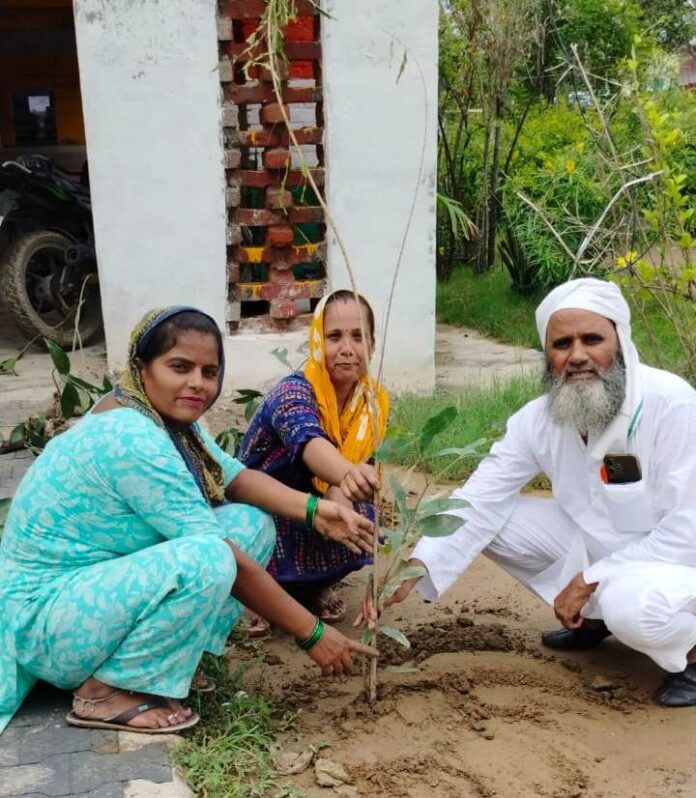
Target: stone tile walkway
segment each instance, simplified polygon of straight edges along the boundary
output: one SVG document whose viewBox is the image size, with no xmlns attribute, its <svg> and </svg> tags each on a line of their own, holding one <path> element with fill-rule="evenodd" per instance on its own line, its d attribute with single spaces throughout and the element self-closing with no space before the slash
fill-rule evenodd
<svg viewBox="0 0 696 798">
<path fill-rule="evenodd" d="M 37 687 L 0 738 L 0 798 L 49 798 L 65 796 L 71 798 L 186 798 L 193 795 L 172 769 L 167 744 L 173 740 L 169 735 L 149 736 L 108 731 L 79 729 L 67 725 L 63 719 L 70 706 L 70 694 L 42 684 Z"/>
</svg>

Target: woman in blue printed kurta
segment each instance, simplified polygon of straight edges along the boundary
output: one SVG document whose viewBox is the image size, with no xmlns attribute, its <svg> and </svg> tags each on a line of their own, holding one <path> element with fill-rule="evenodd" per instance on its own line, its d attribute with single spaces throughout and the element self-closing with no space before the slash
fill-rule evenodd
<svg viewBox="0 0 696 798">
<path fill-rule="evenodd" d="M 367 362 L 374 348 L 374 317 L 370 306 L 362 296 L 356 301 L 353 292 L 340 290 L 328 295 L 317 305 L 310 330 L 309 358 L 303 372 L 290 375 L 279 382 L 267 395 L 254 417 L 241 446 L 238 458 L 250 468 L 257 469 L 298 490 L 307 491 L 341 502 L 372 520 L 375 514 L 370 501 L 378 479 L 370 461 L 384 434 L 389 406 L 387 392 L 367 375 Z M 331 588 L 343 576 L 372 562 L 372 550 L 355 546 L 341 537 L 340 530 L 323 538 L 284 514 L 275 514 L 277 541 L 268 571 L 294 596 L 326 621 L 339 621 L 346 615 L 346 604 Z M 251 630 L 261 633 L 267 625 L 258 620 Z"/>
<path fill-rule="evenodd" d="M 269 513 L 286 506 L 296 518 L 304 517 L 306 496 L 267 478 L 265 483 L 220 449 L 196 422 L 219 394 L 223 367 L 221 335 L 212 319 L 190 308 L 173 308 L 149 313 L 133 334 L 127 372 L 112 395 L 73 428 L 50 442 L 22 481 L 11 505 L 0 550 L 0 731 L 38 678 L 64 688 L 77 688 L 68 722 L 78 725 L 153 731 L 177 731 L 194 724 L 198 718 L 178 701 L 187 695 L 202 652 L 221 653 L 228 633 L 241 614 L 240 601 L 260 612 L 274 614 L 282 627 L 304 640 L 317 628 L 316 619 L 280 590 L 263 569 L 273 551 L 275 532 Z M 357 644 L 328 629 L 308 651 L 325 673 L 343 673 Z M 315 511 L 316 528 L 338 525 L 357 538 L 372 533 L 362 520 L 327 501 Z"/>
</svg>

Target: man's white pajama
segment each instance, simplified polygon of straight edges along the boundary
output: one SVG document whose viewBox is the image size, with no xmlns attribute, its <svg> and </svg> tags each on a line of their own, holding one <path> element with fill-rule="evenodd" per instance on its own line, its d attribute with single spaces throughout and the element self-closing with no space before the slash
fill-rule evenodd
<svg viewBox="0 0 696 798">
<path fill-rule="evenodd" d="M 546 409 L 546 396 L 533 401 L 509 419 L 507 433 L 464 486 L 455 491 L 452 496 L 468 500 L 471 506 L 452 512 L 467 522 L 449 538 L 423 538 L 412 554 L 425 563 L 429 573 L 417 586 L 426 598 L 435 599 L 450 586 L 482 551 L 550 604 L 575 575 L 582 571 L 586 582 L 598 582 L 597 589 L 581 613 L 588 618 L 601 618 L 619 641 L 646 654 L 666 670 L 676 672 L 686 668 L 686 653 L 696 645 L 696 392 L 676 375 L 639 365 L 643 404 L 640 421 L 629 440 L 629 451 L 639 458 L 643 476 L 641 482 L 609 486 L 600 479 L 601 460 L 592 456 L 593 439 L 585 444 L 577 431 L 552 423 Z M 538 473 L 545 473 L 552 482 L 554 500 L 520 497 L 519 490 Z"/>
</svg>

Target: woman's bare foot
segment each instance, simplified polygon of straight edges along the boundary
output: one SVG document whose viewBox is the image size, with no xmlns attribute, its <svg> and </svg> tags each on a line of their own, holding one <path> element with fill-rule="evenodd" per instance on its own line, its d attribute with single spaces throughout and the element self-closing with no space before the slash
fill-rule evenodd
<svg viewBox="0 0 696 798">
<path fill-rule="evenodd" d="M 141 705 L 154 702 L 155 698 L 147 694 L 120 690 L 91 677 L 75 691 L 73 702 L 73 712 L 77 717 L 87 720 L 100 720 L 109 721 L 126 711 Z M 150 709 L 131 718 L 125 725 L 140 728 L 157 729 L 180 724 L 192 715 L 192 710 L 182 705 L 178 700 L 166 698 L 166 706 Z"/>
</svg>

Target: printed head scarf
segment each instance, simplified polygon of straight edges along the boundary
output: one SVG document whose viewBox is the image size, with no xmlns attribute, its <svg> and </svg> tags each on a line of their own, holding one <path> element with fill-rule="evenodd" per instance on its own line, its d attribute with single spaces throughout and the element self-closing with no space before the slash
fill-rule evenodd
<svg viewBox="0 0 696 798">
<path fill-rule="evenodd" d="M 339 414 L 336 393 L 325 362 L 324 312 L 328 296 L 320 301 L 315 310 L 309 333 L 309 355 L 303 373 L 312 386 L 316 397 L 322 427 L 344 457 L 352 463 L 364 462 L 372 456 L 383 440 L 389 412 L 389 394 L 377 381 L 365 374 L 358 381 L 342 412 Z M 315 477 L 313 481 L 318 490 L 325 493 L 329 485 Z M 375 427 L 377 437 L 375 441 Z"/>
<path fill-rule="evenodd" d="M 187 306 L 175 306 L 151 310 L 146 313 L 134 329 L 130 338 L 127 366 L 113 390 L 115 398 L 120 405 L 132 408 L 142 413 L 168 433 L 207 502 L 213 507 L 224 503 L 224 483 L 222 467 L 210 453 L 203 442 L 195 425 L 171 424 L 155 410 L 146 393 L 138 366 L 141 354 L 158 326 L 177 315 L 186 312 L 198 313 L 214 321 L 210 316 L 195 308 Z M 224 355 L 221 355 L 218 389 L 213 401 L 217 399 L 221 390 L 224 372 Z"/>
<path fill-rule="evenodd" d="M 628 450 L 629 442 L 638 424 L 642 409 L 642 397 L 639 372 L 639 356 L 631 337 L 630 309 L 620 290 L 615 284 L 594 278 L 581 278 L 564 283 L 549 293 L 536 309 L 536 323 L 542 345 L 546 350 L 546 333 L 549 321 L 553 314 L 562 309 L 579 309 L 594 312 L 612 321 L 615 325 L 626 368 L 626 394 L 619 412 L 594 444 L 589 454 L 595 459 L 600 460 L 608 453 L 622 453 Z"/>
</svg>

